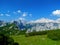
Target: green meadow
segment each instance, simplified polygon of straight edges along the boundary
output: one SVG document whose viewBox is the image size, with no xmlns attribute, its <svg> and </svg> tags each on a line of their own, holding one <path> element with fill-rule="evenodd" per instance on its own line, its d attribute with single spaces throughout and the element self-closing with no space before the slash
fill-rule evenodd
<svg viewBox="0 0 60 45">
<path fill-rule="evenodd" d="M 26 35 L 19 35 L 17 36 L 13 35 L 11 36 L 14 40 L 14 41 L 19 43 L 19 45 L 60 45 L 60 41 L 55 41 L 48 38 L 47 35 L 39 35 L 27 37 L 24 36 Z"/>
<path fill-rule="evenodd" d="M 46 31 L 42 31 L 36 32 L 36 31 L 25 34 L 27 33 L 24 33 L 28 30 L 22 30 L 24 31 L 18 30 L 18 28 L 13 24 L 9 24 L 9 25 L 2 27 L 0 27 L 0 33 L 2 33 L 9 36 L 13 38 L 14 42 L 16 42 L 20 45 L 60 45 L 60 29 L 52 30 Z M 12 28 L 8 28 L 11 27 L 12 26 Z"/>
</svg>

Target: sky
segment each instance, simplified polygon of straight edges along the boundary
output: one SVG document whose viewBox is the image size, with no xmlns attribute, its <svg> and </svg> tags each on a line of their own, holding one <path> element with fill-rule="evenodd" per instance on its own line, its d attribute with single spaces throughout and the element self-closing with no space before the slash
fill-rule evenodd
<svg viewBox="0 0 60 45">
<path fill-rule="evenodd" d="M 35 20 L 43 18 L 53 19 L 54 20 L 60 18 L 60 0 L 0 0 L 0 20 L 9 21 L 22 19 L 20 20 L 27 20 L 28 21 Z"/>
</svg>

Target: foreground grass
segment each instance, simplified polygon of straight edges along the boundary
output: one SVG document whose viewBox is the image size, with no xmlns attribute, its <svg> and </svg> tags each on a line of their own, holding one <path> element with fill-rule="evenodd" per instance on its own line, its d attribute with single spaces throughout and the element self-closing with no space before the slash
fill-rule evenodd
<svg viewBox="0 0 60 45">
<path fill-rule="evenodd" d="M 21 35 L 15 36 L 13 34 L 12 39 L 13 37 L 14 41 L 19 43 L 19 45 L 60 45 L 60 41 L 54 41 L 50 39 L 47 38 L 47 35 L 40 35 L 28 37 L 25 37 L 25 35 Z"/>
</svg>

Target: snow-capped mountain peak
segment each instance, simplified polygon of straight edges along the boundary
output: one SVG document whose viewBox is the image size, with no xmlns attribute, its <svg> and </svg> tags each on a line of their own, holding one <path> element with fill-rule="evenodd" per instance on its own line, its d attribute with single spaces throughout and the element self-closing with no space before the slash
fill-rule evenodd
<svg viewBox="0 0 60 45">
<path fill-rule="evenodd" d="M 40 18 L 42 19 L 36 19 L 38 20 L 27 22 L 30 23 L 45 23 L 52 22 L 56 22 L 53 20 L 45 18 Z"/>
</svg>

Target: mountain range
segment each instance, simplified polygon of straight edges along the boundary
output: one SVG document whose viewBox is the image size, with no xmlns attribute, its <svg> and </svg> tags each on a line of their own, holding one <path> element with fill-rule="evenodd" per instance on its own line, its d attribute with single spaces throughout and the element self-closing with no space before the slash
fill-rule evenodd
<svg viewBox="0 0 60 45">
<path fill-rule="evenodd" d="M 42 31 L 55 29 L 60 29 L 60 19 L 55 20 L 51 20 L 46 18 L 43 18 L 33 21 L 28 22 L 24 20 L 13 21 L 8 23 L 3 22 L 5 21 L 0 21 L 0 27 L 3 26 L 7 25 L 8 24 L 13 23 L 17 25 L 15 26 L 17 26 L 19 30 L 23 30 L 27 29 L 27 32 L 25 33 L 36 31 Z"/>
</svg>

